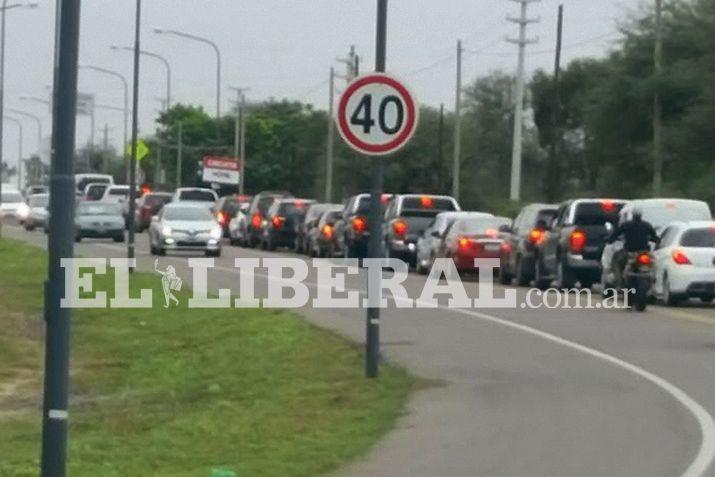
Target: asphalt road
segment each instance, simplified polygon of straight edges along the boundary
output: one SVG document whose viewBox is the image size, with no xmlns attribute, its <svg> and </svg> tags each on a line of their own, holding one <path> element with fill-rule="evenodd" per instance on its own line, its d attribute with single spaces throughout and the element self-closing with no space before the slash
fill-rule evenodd
<svg viewBox="0 0 715 477">
<path fill-rule="evenodd" d="M 710 466 L 715 449 L 715 339 L 715 307 L 695 304 L 682 308 L 651 307 L 643 314 L 623 310 L 515 309 L 383 309 L 381 326 L 383 358 L 396 361 L 418 376 L 436 381 L 434 385 L 416 393 L 400 423 L 369 455 L 340 472 L 343 476 L 609 476 L 647 477 L 693 475 L 715 475 L 715 467 Z M 300 311 L 307 320 L 358 341 L 364 342 L 365 310 L 304 308 Z M 290 253 L 250 250 L 226 246 L 209 275 L 210 289 L 231 288 L 238 297 L 238 271 L 233 268 L 234 257 L 296 257 Z M 102 241 L 85 241 L 76 247 L 77 254 L 87 257 L 125 257 L 125 245 Z M 144 234 L 138 236 L 138 269 L 150 271 L 154 263 Z M 7 236 L 46 246 L 46 237 L 40 232 L 27 233 L 18 228 L 3 227 Z M 161 257 L 161 268 L 171 263 L 189 285 L 191 274 L 184 255 Z M 426 278 L 412 273 L 404 284 L 411 296 L 418 297 Z M 365 276 L 349 276 L 347 288 L 363 290 Z M 268 277 L 257 273 L 257 296 L 262 296 Z M 477 281 L 470 281 L 468 293 L 476 297 Z M 498 297 L 505 287 L 495 286 Z M 520 299 L 527 289 L 517 289 Z"/>
</svg>

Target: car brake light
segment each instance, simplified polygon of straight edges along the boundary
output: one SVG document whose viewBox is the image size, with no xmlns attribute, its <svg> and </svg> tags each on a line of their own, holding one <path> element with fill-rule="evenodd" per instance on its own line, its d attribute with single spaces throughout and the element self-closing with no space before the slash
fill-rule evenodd
<svg viewBox="0 0 715 477">
<path fill-rule="evenodd" d="M 510 243 L 506 242 L 502 242 L 501 247 L 501 251 L 504 253 L 511 253 L 512 249 Z"/>
<path fill-rule="evenodd" d="M 261 228 L 262 224 L 262 219 L 261 214 L 257 213 L 252 216 L 251 222 L 252 226 L 256 229 Z"/>
<path fill-rule="evenodd" d="M 577 230 L 572 232 L 570 236 L 570 243 L 572 252 L 576 254 L 580 254 L 583 250 L 585 246 L 586 242 L 586 236 L 584 232 Z"/>
<path fill-rule="evenodd" d="M 672 253 L 672 258 L 675 263 L 679 265 L 687 265 L 691 264 L 691 262 L 687 256 L 683 251 L 677 250 Z"/>
<path fill-rule="evenodd" d="M 422 208 L 431 208 L 434 206 L 434 202 L 432 197 L 428 196 L 421 196 L 420 199 L 420 204 Z"/>
<path fill-rule="evenodd" d="M 272 219 L 272 223 L 275 229 L 279 229 L 283 226 L 284 220 L 284 218 L 280 216 L 274 216 Z"/>
<path fill-rule="evenodd" d="M 294 204 L 297 209 L 301 209 L 304 208 L 305 204 L 303 200 L 295 200 Z"/>
<path fill-rule="evenodd" d="M 365 232 L 367 228 L 367 224 L 366 220 L 362 217 L 357 217 L 353 219 L 352 223 L 352 227 L 355 233 L 356 233 L 360 234 Z"/>
<path fill-rule="evenodd" d="M 616 208 L 615 203 L 611 200 L 602 200 L 601 203 L 602 210 L 607 213 L 612 213 L 615 209 Z"/>
<path fill-rule="evenodd" d="M 220 224 L 225 225 L 226 221 L 226 215 L 223 211 L 219 211 L 217 215 L 217 219 Z"/>
<path fill-rule="evenodd" d="M 458 244 L 460 249 L 465 249 L 469 248 L 471 241 L 469 238 L 464 237 L 460 237 L 459 239 L 458 237 Z"/>
<path fill-rule="evenodd" d="M 498 237 L 498 230 L 496 229 L 490 228 L 486 230 L 485 235 L 489 237 L 490 238 L 494 238 Z"/>
<path fill-rule="evenodd" d="M 381 202 L 382 204 L 386 204 L 390 200 L 392 196 L 389 194 L 382 194 L 381 197 Z"/>
<path fill-rule="evenodd" d="M 333 236 L 333 226 L 329 224 L 325 224 L 322 229 L 322 233 L 326 238 L 331 239 Z"/>
<path fill-rule="evenodd" d="M 403 237 L 407 234 L 408 227 L 407 223 L 402 220 L 396 220 L 393 224 L 393 229 L 395 234 L 399 237 Z"/>
<path fill-rule="evenodd" d="M 545 234 L 543 230 L 537 228 L 533 229 L 532 229 L 529 235 L 529 241 L 534 245 L 540 244 L 543 241 Z"/>
<path fill-rule="evenodd" d="M 647 266 L 651 265 L 651 259 L 650 254 L 646 253 L 642 253 L 638 255 L 637 260 L 637 261 L 639 265 Z"/>
</svg>

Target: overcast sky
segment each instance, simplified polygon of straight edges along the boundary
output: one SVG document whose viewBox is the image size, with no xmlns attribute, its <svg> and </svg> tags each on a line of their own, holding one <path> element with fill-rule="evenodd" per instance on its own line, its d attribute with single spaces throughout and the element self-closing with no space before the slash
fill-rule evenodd
<svg viewBox="0 0 715 477">
<path fill-rule="evenodd" d="M 142 48 L 166 56 L 173 68 L 173 102 L 200 104 L 213 115 L 215 107 L 215 55 L 207 45 L 152 32 L 156 26 L 208 37 L 218 44 L 223 55 L 222 109 L 228 112 L 233 94 L 227 85 L 250 86 L 249 99 L 288 98 L 311 102 L 321 108 L 327 108 L 328 72 L 336 57 L 345 56 L 353 43 L 362 58 L 362 72 L 372 69 L 374 57 L 375 0 L 144 0 L 142 36 Z M 516 65 L 516 46 L 504 42 L 505 35 L 517 35 L 517 25 L 505 21 L 506 14 L 518 15 L 519 5 L 508 0 L 390 0 L 387 69 L 408 82 L 422 103 L 437 106 L 443 102 L 450 110 L 454 101 L 455 52 L 457 39 L 463 39 L 465 48 L 464 72 L 465 82 L 495 69 L 513 72 Z M 539 43 L 528 48 L 527 69 L 552 68 L 558 3 L 565 5 L 564 62 L 583 56 L 601 56 L 614 44 L 617 20 L 637 6 L 640 0 L 544 0 L 529 5 L 530 16 L 542 18 L 540 23 L 529 26 L 529 36 L 539 37 Z M 47 136 L 51 124 L 47 106 L 18 99 L 23 94 L 48 98 L 51 81 L 55 0 L 41 0 L 38 10 L 15 9 L 8 12 L 5 108 L 18 108 L 42 116 Z M 119 71 L 131 79 L 131 52 L 110 51 L 110 44 L 131 45 L 133 40 L 134 0 L 91 0 L 82 2 L 81 62 Z M 140 132 L 152 133 L 160 98 L 165 95 L 165 76 L 163 65 L 153 58 L 141 59 Z M 79 91 L 95 94 L 98 103 L 121 107 L 123 95 L 119 81 L 91 71 L 80 71 Z M 96 128 L 110 124 L 110 142 L 118 147 L 122 138 L 122 113 L 98 110 Z M 5 160 L 11 164 L 17 163 L 17 127 L 8 121 L 5 128 Z M 24 156 L 37 150 L 35 123 L 25 119 Z M 78 118 L 78 144 L 87 143 L 90 130 L 88 117 Z M 102 135 L 97 131 L 96 141 L 101 143 Z"/>
</svg>

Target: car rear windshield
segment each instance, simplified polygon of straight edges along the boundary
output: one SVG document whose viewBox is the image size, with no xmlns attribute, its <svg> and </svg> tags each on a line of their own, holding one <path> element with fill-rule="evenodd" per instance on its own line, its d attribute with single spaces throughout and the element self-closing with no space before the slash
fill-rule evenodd
<svg viewBox="0 0 715 477">
<path fill-rule="evenodd" d="M 103 195 L 108 186 L 106 185 L 92 185 L 87 188 L 87 196 L 90 198 L 96 199 L 100 199 Z"/>
<path fill-rule="evenodd" d="M 326 206 L 321 204 L 317 204 L 310 207 L 306 215 L 306 220 L 313 220 L 321 216 L 324 211 L 325 211 L 326 207 Z"/>
<path fill-rule="evenodd" d="M 402 210 L 425 210 L 448 211 L 455 211 L 456 209 L 454 202 L 450 199 L 444 198 L 439 198 L 427 196 L 421 197 L 412 197 L 404 198 L 402 202 Z"/>
<path fill-rule="evenodd" d="M 49 203 L 49 196 L 31 196 L 29 199 L 29 203 L 30 207 L 47 207 Z"/>
<path fill-rule="evenodd" d="M 624 203 L 615 203 L 608 201 L 598 201 L 596 202 L 580 202 L 576 206 L 574 221 L 574 225 L 586 226 L 591 225 L 604 225 L 609 222 L 614 224 L 618 222 L 618 215 Z"/>
<path fill-rule="evenodd" d="M 259 212 L 264 215 L 268 212 L 268 210 L 276 200 L 281 198 L 278 196 L 265 196 L 258 199 L 256 207 Z"/>
<path fill-rule="evenodd" d="M 701 248 L 715 248 L 715 227 L 692 229 L 684 233 L 681 239 L 680 245 L 684 247 Z"/>
<path fill-rule="evenodd" d="M 108 194 L 108 195 L 113 196 L 122 196 L 127 197 L 129 194 L 129 189 L 121 188 L 110 188 Z"/>
<path fill-rule="evenodd" d="M 110 184 L 111 180 L 106 177 L 87 177 L 77 182 L 77 189 L 83 192 L 87 185 L 91 183 L 97 183 Z"/>
<path fill-rule="evenodd" d="M 112 203 L 81 202 L 77 209 L 77 213 L 79 216 L 96 215 L 121 215 L 122 211 L 121 205 Z"/>
<path fill-rule="evenodd" d="M 339 220 L 343 212 L 339 211 L 331 211 L 326 213 L 324 217 L 324 221 L 327 223 L 334 223 Z"/>
<path fill-rule="evenodd" d="M 466 219 L 455 225 L 458 231 L 465 234 L 473 234 L 477 235 L 484 234 L 491 232 L 497 233 L 500 226 L 508 224 L 509 220 L 491 219 Z"/>
<path fill-rule="evenodd" d="M 160 205 L 165 204 L 171 201 L 171 196 L 165 195 L 150 195 L 145 198 L 145 204 L 152 207 Z"/>
<path fill-rule="evenodd" d="M 533 225 L 549 226 L 557 215 L 558 214 L 557 210 L 542 210 L 537 213 L 536 220 Z"/>
<path fill-rule="evenodd" d="M 16 192 L 3 192 L 1 197 L 0 200 L 2 203 L 13 203 L 24 202 L 23 198 L 21 194 Z"/>
<path fill-rule="evenodd" d="M 180 199 L 184 201 L 198 201 L 213 202 L 215 201 L 215 197 L 213 193 L 209 191 L 193 190 L 188 191 L 182 191 L 180 194 Z"/>
<path fill-rule="evenodd" d="M 164 215 L 164 219 L 169 220 L 204 221 L 208 221 L 213 219 L 213 216 L 208 208 L 198 206 L 196 207 L 174 207 L 165 209 Z"/>
<path fill-rule="evenodd" d="M 307 211 L 308 207 L 303 203 L 292 203 L 282 203 L 279 207 L 279 214 L 283 216 L 295 216 L 304 215 Z"/>
<path fill-rule="evenodd" d="M 659 229 L 664 228 L 676 221 L 682 222 L 707 220 L 711 219 L 710 211 L 706 205 L 693 204 L 672 202 L 658 206 L 647 206 L 641 207 L 643 219 L 652 224 L 655 228 Z"/>
<path fill-rule="evenodd" d="M 232 217 L 235 216 L 239 209 L 239 204 L 236 198 L 232 197 L 230 198 L 226 198 L 223 202 L 221 209 L 224 213 Z"/>
<path fill-rule="evenodd" d="M 369 214 L 370 208 L 370 197 L 368 196 L 359 197 L 356 209 L 356 213 L 362 215 Z M 381 211 L 383 214 L 387 206 L 387 201 L 381 201 Z"/>
</svg>

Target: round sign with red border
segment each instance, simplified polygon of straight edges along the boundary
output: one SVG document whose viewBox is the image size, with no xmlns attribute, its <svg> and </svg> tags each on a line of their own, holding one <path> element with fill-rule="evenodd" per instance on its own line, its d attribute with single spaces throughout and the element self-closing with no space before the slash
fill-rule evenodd
<svg viewBox="0 0 715 477">
<path fill-rule="evenodd" d="M 389 75 L 381 73 L 372 73 L 359 77 L 349 84 L 339 101 L 336 119 L 341 136 L 353 149 L 366 155 L 381 156 L 396 152 L 408 143 L 417 128 L 419 110 L 413 95 L 403 83 Z"/>
</svg>

